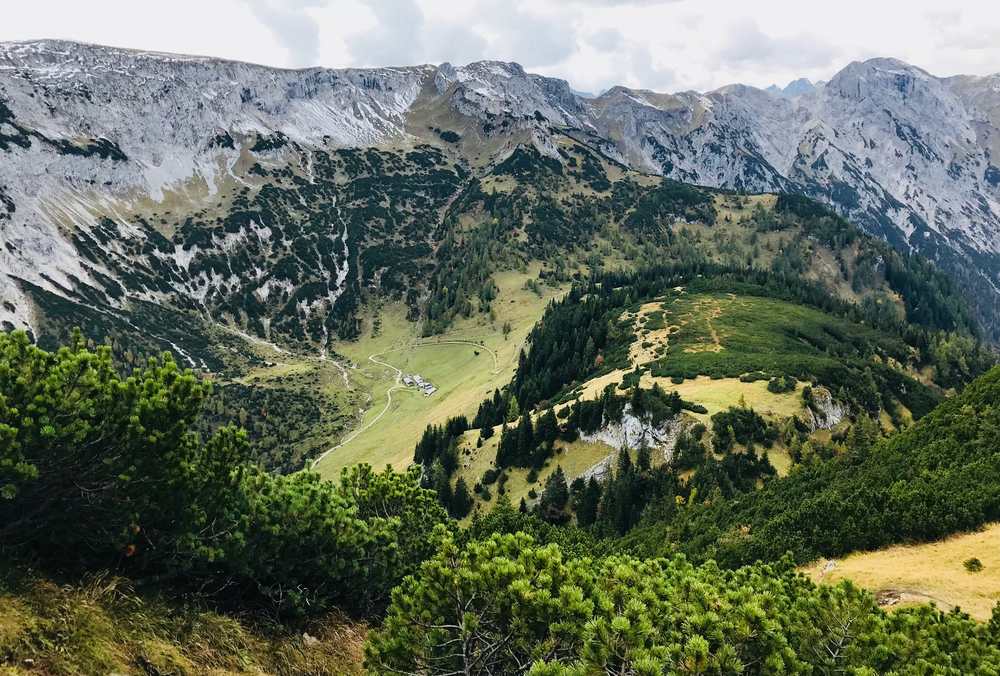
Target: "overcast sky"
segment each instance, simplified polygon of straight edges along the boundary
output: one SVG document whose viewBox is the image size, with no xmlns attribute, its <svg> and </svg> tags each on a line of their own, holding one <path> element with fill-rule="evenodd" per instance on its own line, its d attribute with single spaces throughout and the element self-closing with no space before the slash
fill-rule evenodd
<svg viewBox="0 0 1000 676">
<path fill-rule="evenodd" d="M 62 38 L 143 49 L 209 55 L 287 67 L 320 65 L 329 67 L 399 65 L 496 59 L 517 61 L 530 71 L 565 78 L 578 90 L 598 92 L 614 84 L 664 91 L 706 90 L 737 81 L 762 87 L 800 77 L 825 80 L 850 61 L 878 56 L 895 56 L 942 76 L 960 73 L 986 74 L 1000 71 L 1000 0 L 797 0 L 210 0 L 7 0 L 0 11 L 0 40 Z"/>
</svg>

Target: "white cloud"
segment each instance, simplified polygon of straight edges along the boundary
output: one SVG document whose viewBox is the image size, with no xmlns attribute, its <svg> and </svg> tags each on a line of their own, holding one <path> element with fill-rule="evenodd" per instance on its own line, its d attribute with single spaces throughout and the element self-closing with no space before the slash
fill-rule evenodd
<svg viewBox="0 0 1000 676">
<path fill-rule="evenodd" d="M 346 41 L 350 53 L 357 61 L 353 65 L 376 66 L 407 65 L 422 62 L 425 29 L 423 12 L 415 0 L 373 0 L 367 4 L 376 19 L 374 28 L 354 35 Z"/>
<path fill-rule="evenodd" d="M 289 53 L 290 61 L 288 65 L 300 67 L 316 65 L 319 59 L 319 47 L 320 33 L 318 23 L 305 11 L 312 7 L 324 6 L 326 0 L 245 0 L 257 18 L 272 31 L 280 43 Z"/>
<path fill-rule="evenodd" d="M 647 6 L 667 4 L 684 1 L 682 0 L 565 0 L 573 4 L 610 7 L 623 6 Z"/>
<path fill-rule="evenodd" d="M 614 28 L 604 28 L 586 37 L 587 43 L 599 51 L 604 52 L 610 52 L 620 48 L 624 43 L 624 37 L 620 31 Z"/>
<path fill-rule="evenodd" d="M 678 83 L 677 76 L 673 69 L 659 64 L 655 60 L 651 51 L 646 46 L 637 46 L 630 54 L 631 65 L 637 82 L 641 88 L 656 91 L 670 91 L 676 88 Z"/>
<path fill-rule="evenodd" d="M 809 69 L 829 66 L 838 52 L 836 48 L 817 36 L 800 33 L 786 37 L 773 37 L 762 32 L 754 19 L 742 19 L 730 27 L 718 52 L 719 65 L 752 66 L 766 67 L 777 66 L 789 66 Z"/>
</svg>

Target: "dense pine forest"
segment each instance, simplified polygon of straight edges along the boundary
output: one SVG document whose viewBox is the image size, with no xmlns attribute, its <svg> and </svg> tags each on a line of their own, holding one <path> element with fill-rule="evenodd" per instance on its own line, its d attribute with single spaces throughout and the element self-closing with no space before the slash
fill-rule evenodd
<svg viewBox="0 0 1000 676">
<path fill-rule="evenodd" d="M 165 358 L 120 375 L 105 348 L 91 351 L 78 342 L 49 353 L 29 343 L 24 333 L 0 336 L 3 559 L 65 581 L 104 569 L 226 612 L 258 612 L 292 626 L 338 609 L 377 625 L 368 638 L 364 662 L 370 673 L 472 674 L 695 673 L 995 673 L 1000 667 L 1000 614 L 987 624 L 925 607 L 886 613 L 867 592 L 846 584 L 818 587 L 794 571 L 794 561 L 905 539 L 929 539 L 1000 518 L 998 449 L 1000 370 L 992 370 L 895 437 L 877 441 L 859 431 L 836 458 L 814 457 L 789 477 L 766 481 L 763 489 L 705 501 L 681 500 L 661 485 L 648 492 L 649 509 L 624 539 L 613 538 L 631 525 L 610 517 L 607 494 L 602 495 L 593 525 L 555 525 L 506 505 L 462 528 L 450 521 L 433 491 L 420 487 L 420 474 L 356 468 L 334 485 L 306 472 L 284 477 L 265 473 L 248 459 L 246 433 L 228 426 L 205 438 L 196 430 L 209 387 Z M 25 639 L 0 637 L 3 659 L 17 662 L 67 638 L 42 624 Z M 682 410 L 686 403 L 660 391 L 631 394 L 631 404 L 664 419 Z M 617 494 L 664 479 L 641 461 L 620 460 Z M 576 406 L 569 417 L 581 429 L 625 402 L 611 395 L 593 406 Z M 549 495 L 550 503 L 585 500 L 586 487 Z M 752 418 L 727 421 L 744 435 L 763 434 Z M 533 432 L 546 444 L 546 422 Z M 436 452 L 433 438 L 422 445 L 426 453 Z"/>
</svg>

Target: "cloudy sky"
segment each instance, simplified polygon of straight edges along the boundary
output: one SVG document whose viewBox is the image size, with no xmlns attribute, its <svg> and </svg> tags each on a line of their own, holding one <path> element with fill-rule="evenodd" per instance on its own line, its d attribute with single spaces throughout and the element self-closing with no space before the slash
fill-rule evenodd
<svg viewBox="0 0 1000 676">
<path fill-rule="evenodd" d="M 173 0 L 33 0 L 6 4 L 0 12 L 0 40 L 62 38 L 152 50 L 210 55 L 286 67 L 318 65 L 333 67 L 452 62 L 458 64 L 481 59 L 516 60 L 533 72 L 565 78 L 578 90 L 598 92 L 615 83 L 662 91 L 706 90 L 737 81 L 762 86 L 795 78 L 827 79 L 849 61 L 877 56 L 895 56 L 942 76 L 959 73 L 987 74 L 1000 71 L 1000 3 L 996 0 L 844 0 L 818 2 L 806 0 Z"/>
</svg>

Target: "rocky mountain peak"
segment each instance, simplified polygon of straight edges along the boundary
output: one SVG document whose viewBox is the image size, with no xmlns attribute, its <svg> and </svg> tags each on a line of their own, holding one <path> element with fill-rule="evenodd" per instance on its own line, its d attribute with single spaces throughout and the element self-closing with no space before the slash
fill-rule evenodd
<svg viewBox="0 0 1000 676">
<path fill-rule="evenodd" d="M 618 86 L 592 99 L 575 94 L 566 81 L 528 73 L 517 63 L 497 61 L 390 68 L 285 70 L 225 60 L 154 53 L 51 40 L 0 44 L 0 228 L 2 267 L 50 287 L 65 274 L 82 279 L 62 224 L 52 222 L 50 203 L 73 203 L 74 221 L 85 222 L 92 202 L 141 196 L 160 202 L 166 191 L 196 180 L 212 191 L 260 159 L 280 163 L 288 148 L 349 148 L 421 143 L 440 144 L 480 168 L 502 160 L 520 143 L 531 143 L 545 155 L 558 160 L 555 139 L 562 133 L 583 135 L 604 154 L 633 168 L 688 182 L 752 192 L 793 190 L 827 202 L 849 218 L 901 248 L 928 252 L 943 265 L 952 267 L 992 303 L 1000 302 L 1000 118 L 1000 77 L 937 77 L 899 60 L 883 58 L 851 63 L 822 86 L 797 79 L 776 93 L 736 84 L 710 92 L 661 93 Z M 35 263 L 41 251 L 61 251 L 55 270 L 40 273 Z"/>
<path fill-rule="evenodd" d="M 875 58 L 864 61 L 853 62 L 833 76 L 824 89 L 838 93 L 841 97 L 859 100 L 874 96 L 878 97 L 887 95 L 896 96 L 902 99 L 912 96 L 923 88 L 933 85 L 936 79 L 924 70 L 893 58 Z"/>
<path fill-rule="evenodd" d="M 816 84 L 806 78 L 798 78 L 788 83 L 785 87 L 781 88 L 774 84 L 767 87 L 766 91 L 776 96 L 791 98 L 811 93 L 816 90 Z"/>
</svg>

